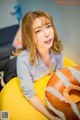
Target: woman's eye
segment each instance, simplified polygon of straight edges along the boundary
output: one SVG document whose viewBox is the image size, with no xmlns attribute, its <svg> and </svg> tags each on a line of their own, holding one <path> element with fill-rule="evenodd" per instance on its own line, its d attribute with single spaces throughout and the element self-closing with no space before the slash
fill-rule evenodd
<svg viewBox="0 0 80 120">
<path fill-rule="evenodd" d="M 36 33 L 42 32 L 41 31 L 41 30 L 37 30 Z"/>
<path fill-rule="evenodd" d="M 50 25 L 47 25 L 47 29 L 48 28 L 52 27 L 51 23 Z"/>
</svg>

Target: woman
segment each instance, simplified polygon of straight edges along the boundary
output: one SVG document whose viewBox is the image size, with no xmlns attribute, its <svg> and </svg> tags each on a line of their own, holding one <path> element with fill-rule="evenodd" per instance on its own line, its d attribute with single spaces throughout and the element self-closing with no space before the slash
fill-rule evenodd
<svg viewBox="0 0 80 120">
<path fill-rule="evenodd" d="M 32 12 L 28 12 L 23 18 L 22 23 L 22 50 L 18 56 L 17 59 L 17 74 L 21 81 L 21 87 L 24 95 L 27 100 L 38 110 L 43 114 L 50 120 L 61 120 L 57 117 L 55 117 L 49 113 L 49 112 L 38 97 L 37 96 L 34 89 L 34 81 L 35 81 L 62 68 L 63 68 L 63 59 L 62 54 L 63 46 L 61 42 L 62 41 L 59 41 L 57 34 L 52 18 L 52 16 L 45 12 L 41 11 L 36 11 Z"/>
</svg>

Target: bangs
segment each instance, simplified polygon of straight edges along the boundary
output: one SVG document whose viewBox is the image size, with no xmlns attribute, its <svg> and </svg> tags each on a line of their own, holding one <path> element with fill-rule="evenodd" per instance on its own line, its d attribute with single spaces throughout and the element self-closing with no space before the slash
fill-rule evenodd
<svg viewBox="0 0 80 120">
<path fill-rule="evenodd" d="M 51 23 L 52 24 L 50 19 L 45 17 L 40 17 L 40 18 L 42 25 L 46 25 Z"/>
</svg>

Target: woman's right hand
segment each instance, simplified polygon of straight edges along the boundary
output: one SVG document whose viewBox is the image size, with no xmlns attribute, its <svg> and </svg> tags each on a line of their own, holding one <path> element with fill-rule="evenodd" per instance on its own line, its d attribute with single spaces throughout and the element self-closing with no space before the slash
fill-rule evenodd
<svg viewBox="0 0 80 120">
<path fill-rule="evenodd" d="M 53 116 L 48 120 L 62 120 L 58 117 L 55 117 Z"/>
<path fill-rule="evenodd" d="M 55 117 L 54 120 L 61 120 L 59 117 Z"/>
</svg>

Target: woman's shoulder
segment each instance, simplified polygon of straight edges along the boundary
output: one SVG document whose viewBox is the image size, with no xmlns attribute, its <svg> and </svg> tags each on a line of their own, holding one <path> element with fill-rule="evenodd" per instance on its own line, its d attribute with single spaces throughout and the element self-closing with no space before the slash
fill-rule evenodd
<svg viewBox="0 0 80 120">
<path fill-rule="evenodd" d="M 62 52 L 58 54 L 54 54 L 55 58 L 58 59 L 62 58 L 63 56 L 63 52 Z"/>
<path fill-rule="evenodd" d="M 29 51 L 28 50 L 24 50 L 20 52 L 17 58 L 17 60 L 20 60 L 18 61 L 23 60 L 24 61 L 29 60 Z"/>
</svg>

